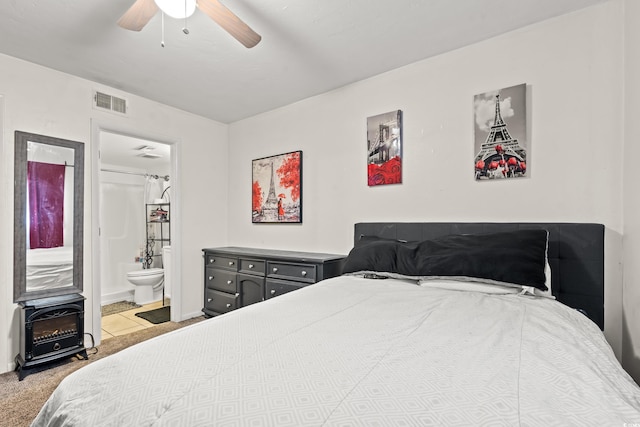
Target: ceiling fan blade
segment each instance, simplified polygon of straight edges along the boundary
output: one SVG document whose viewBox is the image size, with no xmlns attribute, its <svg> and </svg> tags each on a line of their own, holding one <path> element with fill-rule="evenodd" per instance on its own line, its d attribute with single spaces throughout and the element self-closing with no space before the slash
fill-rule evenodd
<svg viewBox="0 0 640 427">
<path fill-rule="evenodd" d="M 251 48 L 260 42 L 261 36 L 256 33 L 246 24 L 226 7 L 217 0 L 198 0 L 197 5 L 200 9 L 225 30 L 247 48 Z"/>
<path fill-rule="evenodd" d="M 118 25 L 126 29 L 134 31 L 140 31 L 151 19 L 157 12 L 158 8 L 154 0 L 137 0 L 118 21 Z"/>
</svg>

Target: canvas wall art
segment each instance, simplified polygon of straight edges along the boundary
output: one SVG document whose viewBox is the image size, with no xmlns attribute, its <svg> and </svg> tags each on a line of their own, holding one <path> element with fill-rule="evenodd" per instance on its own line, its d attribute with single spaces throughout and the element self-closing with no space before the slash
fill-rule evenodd
<svg viewBox="0 0 640 427">
<path fill-rule="evenodd" d="M 397 184 L 402 182 L 402 110 L 397 110 L 367 118 L 367 171 L 368 185 L 373 186 L 391 184 Z"/>
<path fill-rule="evenodd" d="M 302 223 L 302 151 L 296 151 L 278 155 L 252 160 L 252 223 Z"/>
<path fill-rule="evenodd" d="M 474 97 L 474 113 L 475 123 L 474 127 L 475 147 L 474 172 L 477 181 L 516 178 L 526 177 L 529 166 L 527 156 L 528 148 L 526 114 L 526 83 L 480 94 Z"/>
</svg>

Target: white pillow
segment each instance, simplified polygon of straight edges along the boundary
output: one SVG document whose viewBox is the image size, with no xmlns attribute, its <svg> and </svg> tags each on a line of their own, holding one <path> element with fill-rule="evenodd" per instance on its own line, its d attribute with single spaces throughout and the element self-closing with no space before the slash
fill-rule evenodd
<svg viewBox="0 0 640 427">
<path fill-rule="evenodd" d="M 544 284 L 548 287 L 547 291 L 543 291 L 539 289 L 535 289 L 535 295 L 555 299 L 555 298 L 552 294 L 552 282 L 551 277 L 552 279 L 550 265 L 547 258 L 547 260 L 545 266 L 545 271 L 544 271 L 546 279 Z"/>
<path fill-rule="evenodd" d="M 514 285 L 508 285 L 492 284 L 480 282 L 476 282 L 472 280 L 462 280 L 435 278 L 431 279 L 420 278 L 418 284 L 423 287 L 428 287 L 461 291 L 472 291 L 493 294 L 508 294 L 521 293 L 524 289 L 530 296 L 532 291 L 535 296 L 556 299 L 552 294 L 551 268 L 547 259 L 545 266 L 545 285 L 549 288 L 545 291 L 532 287 L 526 287 Z"/>
<path fill-rule="evenodd" d="M 451 280 L 443 279 L 422 279 L 417 283 L 422 287 L 443 289 L 461 291 L 470 291 L 491 294 L 516 294 L 522 292 L 522 286 L 510 286 L 494 285 L 486 283 L 470 281 Z"/>
</svg>

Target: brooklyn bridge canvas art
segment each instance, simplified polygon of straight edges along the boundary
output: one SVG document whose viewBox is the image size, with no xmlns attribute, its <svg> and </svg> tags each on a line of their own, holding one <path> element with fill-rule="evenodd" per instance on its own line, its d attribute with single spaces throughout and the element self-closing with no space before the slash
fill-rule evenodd
<svg viewBox="0 0 640 427">
<path fill-rule="evenodd" d="M 391 112 L 378 115 L 367 118 L 367 146 L 368 150 L 367 165 L 368 186 L 373 186 L 389 184 L 397 184 L 402 182 L 402 110 L 397 110 Z"/>
</svg>

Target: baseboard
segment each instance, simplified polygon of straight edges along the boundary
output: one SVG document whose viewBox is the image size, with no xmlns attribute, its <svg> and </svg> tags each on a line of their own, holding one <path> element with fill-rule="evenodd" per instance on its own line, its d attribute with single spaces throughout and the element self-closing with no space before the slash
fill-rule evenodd
<svg viewBox="0 0 640 427">
<path fill-rule="evenodd" d="M 101 295 L 101 306 L 117 302 L 124 301 L 134 301 L 134 291 L 132 290 L 130 291 L 122 291 L 109 294 Z"/>
<path fill-rule="evenodd" d="M 198 312 L 187 313 L 183 313 L 182 318 L 179 320 L 182 321 L 187 320 L 193 318 L 203 316 L 203 312 L 201 311 L 196 311 Z"/>
</svg>

